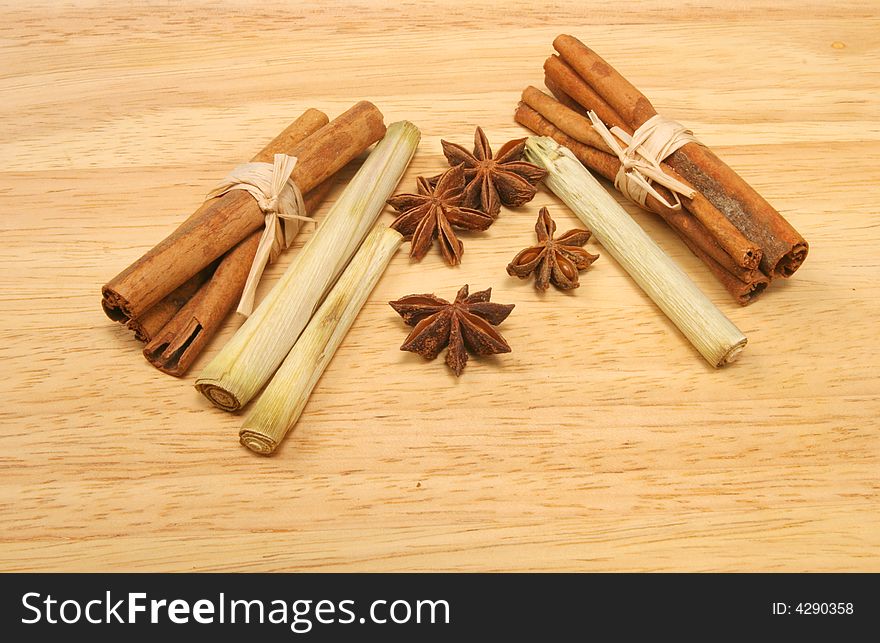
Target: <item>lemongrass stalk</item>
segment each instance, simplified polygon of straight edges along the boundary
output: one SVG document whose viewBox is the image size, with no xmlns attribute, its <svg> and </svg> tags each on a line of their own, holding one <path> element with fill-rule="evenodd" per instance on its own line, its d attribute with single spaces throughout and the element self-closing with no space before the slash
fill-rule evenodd
<svg viewBox="0 0 880 643">
<path fill-rule="evenodd" d="M 312 318 L 263 392 L 254 404 L 239 433 L 240 443 L 255 452 L 264 455 L 271 454 L 298 420 L 314 388 L 361 309 L 404 239 L 397 231 L 380 224 L 373 229 Z"/>
<path fill-rule="evenodd" d="M 712 366 L 719 367 L 733 361 L 747 344 L 747 338 L 702 292 L 674 261 L 666 255 L 569 150 L 547 137 L 530 137 L 526 145 L 525 158 L 549 171 L 545 183 L 578 217 L 595 234 L 596 238 L 678 328 Z"/>
<path fill-rule="evenodd" d="M 388 126 L 386 136 L 378 143 L 310 239 L 294 259 L 285 273 L 252 314 L 196 380 L 196 388 L 222 410 L 235 411 L 247 404 L 271 377 L 284 359 L 307 324 L 319 302 L 343 270 L 373 225 L 406 169 L 418 145 L 421 133 L 411 122 L 403 121 Z"/>
</svg>

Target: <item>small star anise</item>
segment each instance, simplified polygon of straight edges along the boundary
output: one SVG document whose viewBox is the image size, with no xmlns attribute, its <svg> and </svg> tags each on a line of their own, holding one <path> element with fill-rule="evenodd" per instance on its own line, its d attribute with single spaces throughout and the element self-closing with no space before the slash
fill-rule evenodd
<svg viewBox="0 0 880 643">
<path fill-rule="evenodd" d="M 537 192 L 537 185 L 546 175 L 546 170 L 522 160 L 526 142 L 526 138 L 509 141 L 493 156 L 489 143 L 481 128 L 477 126 L 475 134 L 475 144 L 473 153 L 468 152 L 464 147 L 441 140 L 444 153 L 450 165 L 464 164 L 466 183 L 463 204 L 467 207 L 479 209 L 494 217 L 498 215 L 502 204 L 508 207 L 518 207 L 532 200 Z"/>
<path fill-rule="evenodd" d="M 468 360 L 467 348 L 477 356 L 511 352 L 510 347 L 494 326 L 503 322 L 514 308 L 514 304 L 506 305 L 490 302 L 491 288 L 469 295 L 468 285 L 464 285 L 458 292 L 453 304 L 432 294 L 409 295 L 388 303 L 401 315 L 406 324 L 413 327 L 400 350 L 414 352 L 429 360 L 435 359 L 444 348 L 448 346 L 446 362 L 456 376 L 460 375 Z"/>
<path fill-rule="evenodd" d="M 546 290 L 551 282 L 561 289 L 573 289 L 579 286 L 578 273 L 591 265 L 600 256 L 591 254 L 581 247 L 587 243 L 592 234 L 589 230 L 573 229 L 567 232 L 557 239 L 553 238 L 557 227 L 545 206 L 540 210 L 535 228 L 538 244 L 523 250 L 516 255 L 507 268 L 508 274 L 526 279 L 530 274 L 535 273 L 535 287 L 541 290 Z"/>
<path fill-rule="evenodd" d="M 453 228 L 483 231 L 494 222 L 494 218 L 477 210 L 461 206 L 465 184 L 465 170 L 460 164 L 441 175 L 433 188 L 427 179 L 418 176 L 418 194 L 397 194 L 387 201 L 399 214 L 391 226 L 411 241 L 410 256 L 420 261 L 432 246 L 435 238 L 439 240 L 440 249 L 448 264 L 453 265 L 460 263 L 463 247 L 462 242 L 457 238 Z"/>
</svg>

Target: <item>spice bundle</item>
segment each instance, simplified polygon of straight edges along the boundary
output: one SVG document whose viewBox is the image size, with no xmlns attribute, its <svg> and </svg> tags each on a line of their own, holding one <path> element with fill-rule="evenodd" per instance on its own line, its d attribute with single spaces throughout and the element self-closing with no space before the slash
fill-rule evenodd
<svg viewBox="0 0 880 643">
<path fill-rule="evenodd" d="M 581 164 L 571 152 L 548 137 L 531 137 L 526 144 L 526 158 L 549 171 L 545 182 L 596 235 L 601 243 L 680 330 L 712 366 L 719 367 L 734 361 L 747 343 L 747 338 L 699 289 L 687 275 L 675 264 Z"/>
<path fill-rule="evenodd" d="M 403 121 L 391 125 L 382 141 L 376 146 L 329 212 L 318 229 L 294 259 L 285 273 L 254 312 L 196 380 L 196 388 L 220 409 L 234 411 L 247 404 L 274 374 L 311 318 L 321 300 L 346 266 L 376 221 L 387 199 L 400 180 L 418 145 L 421 132 L 411 123 Z"/>
<path fill-rule="evenodd" d="M 144 357 L 160 371 L 176 376 L 184 375 L 218 330 L 243 293 L 248 275 L 254 260 L 262 233 L 258 230 L 228 251 L 218 263 L 209 281 L 199 288 L 177 311 L 143 348 Z M 316 210 L 333 184 L 332 177 L 304 196 L 305 211 L 311 213 Z"/>
<path fill-rule="evenodd" d="M 191 365 L 241 296 L 255 257 L 267 217 L 256 199 L 244 190 L 237 189 L 209 199 L 172 234 L 104 286 L 102 290 L 102 307 L 111 319 L 127 324 L 146 345 L 143 354 L 156 368 L 173 375 L 182 375 Z M 304 195 L 305 213 L 314 211 L 331 186 L 334 174 L 385 134 L 382 113 L 372 103 L 360 102 L 331 122 L 321 111 L 309 109 L 265 147 L 251 162 L 270 163 L 277 154 L 286 154 L 297 158 L 288 180 Z M 295 235 L 296 220 L 287 222 Z"/>
<path fill-rule="evenodd" d="M 558 53 L 545 61 L 545 84 L 554 96 L 550 96 L 531 86 L 524 91 L 514 119 L 539 135 L 548 136 L 570 149 L 582 164 L 608 179 L 630 199 L 662 217 L 709 268 L 740 304 L 749 304 L 774 278 L 792 276 L 806 257 L 809 245 L 765 199 L 681 125 L 659 116 L 647 98 L 598 55 L 575 38 L 561 34 L 553 43 Z"/>
</svg>

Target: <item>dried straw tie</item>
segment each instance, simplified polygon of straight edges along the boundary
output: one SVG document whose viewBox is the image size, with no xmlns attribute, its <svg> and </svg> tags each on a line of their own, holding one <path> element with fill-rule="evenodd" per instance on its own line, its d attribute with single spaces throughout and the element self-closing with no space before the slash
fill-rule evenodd
<svg viewBox="0 0 880 643">
<path fill-rule="evenodd" d="M 299 228 L 299 221 L 315 221 L 306 215 L 303 197 L 299 188 L 289 177 L 298 159 L 284 154 L 274 154 L 274 164 L 259 162 L 244 163 L 234 168 L 221 183 L 208 194 L 208 198 L 218 197 L 232 190 L 245 190 L 254 197 L 265 216 L 265 226 L 237 309 L 238 313 L 247 316 L 253 311 L 255 292 L 267 263 L 274 262 L 282 250 L 288 248 Z"/>
<path fill-rule="evenodd" d="M 687 143 L 699 143 L 692 132 L 676 121 L 656 115 L 646 121 L 631 136 L 618 127 L 607 128 L 594 112 L 587 112 L 594 128 L 621 161 L 621 166 L 615 178 L 614 186 L 630 200 L 644 207 L 649 194 L 665 205 L 676 210 L 682 208 L 678 194 L 692 199 L 696 190 L 665 173 L 660 165 L 662 161 Z M 672 190 L 674 203 L 670 203 L 653 188 L 652 181 Z M 619 141 L 623 141 L 628 147 L 623 147 Z"/>
</svg>

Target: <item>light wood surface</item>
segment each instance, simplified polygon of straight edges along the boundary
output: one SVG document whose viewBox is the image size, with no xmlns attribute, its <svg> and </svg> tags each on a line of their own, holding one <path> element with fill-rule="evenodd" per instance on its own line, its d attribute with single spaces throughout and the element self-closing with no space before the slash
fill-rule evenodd
<svg viewBox="0 0 880 643">
<path fill-rule="evenodd" d="M 0 400 L 0 569 L 24 570 L 880 570 L 880 345 L 880 72 L 880 21 L 876 3 L 703 3 L 675 9 L 655 2 L 588 5 L 582 2 L 304 3 L 112 3 L 75 2 L 38 6 L 31 2 L 3 6 L 0 27 L 0 285 Z M 511 118 L 522 87 L 542 84 L 542 63 L 559 32 L 576 34 L 615 64 L 667 114 L 688 124 L 788 217 L 812 245 L 802 270 L 748 308 L 738 308 L 706 270 L 659 221 L 630 207 L 639 222 L 750 338 L 739 363 L 713 371 L 603 250 L 576 292 L 536 294 L 530 283 L 506 276 L 505 265 L 531 241 L 537 209 L 547 204 L 563 231 L 577 224 L 571 213 L 546 191 L 521 210 L 506 210 L 487 233 L 466 235 L 463 265 L 450 270 L 434 250 L 419 266 L 398 253 L 317 387 L 296 429 L 273 458 L 259 458 L 236 443 L 241 418 L 214 410 L 192 388 L 193 377 L 235 329 L 232 320 L 187 378 L 177 381 L 150 368 L 132 336 L 101 313 L 98 288 L 186 217 L 230 167 L 246 159 L 308 106 L 336 115 L 359 99 L 373 100 L 391 121 L 408 118 L 421 127 L 424 139 L 401 189 L 412 190 L 416 176 L 441 170 L 440 137 L 469 145 L 478 123 L 496 147 L 523 132 Z M 407 330 L 386 301 L 425 290 L 450 298 L 463 283 L 493 288 L 493 299 L 517 307 L 501 328 L 514 352 L 471 362 L 457 382 L 442 364 L 397 351 Z M 267 272 L 271 284 L 290 256 Z"/>
</svg>

